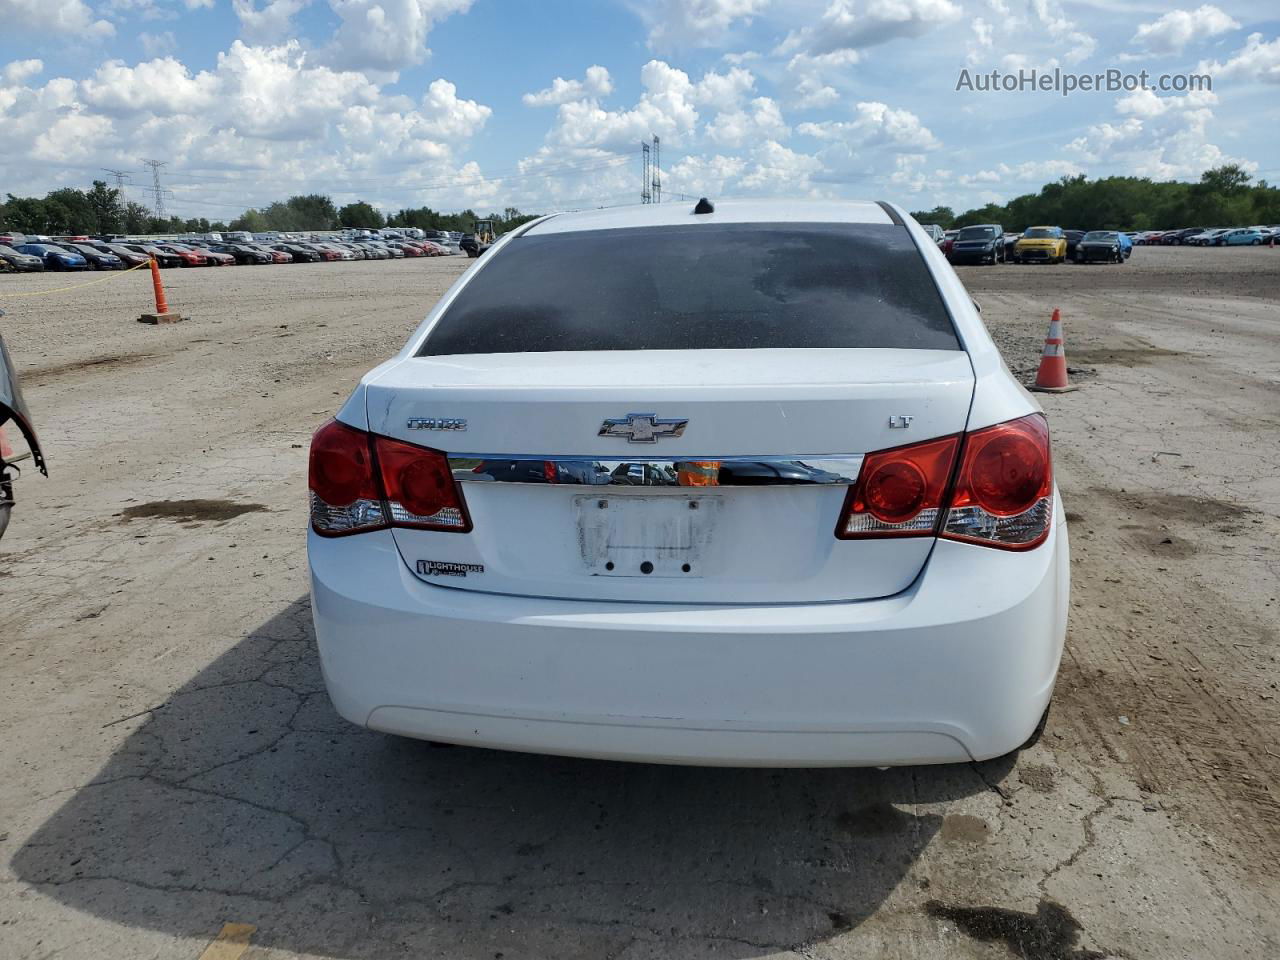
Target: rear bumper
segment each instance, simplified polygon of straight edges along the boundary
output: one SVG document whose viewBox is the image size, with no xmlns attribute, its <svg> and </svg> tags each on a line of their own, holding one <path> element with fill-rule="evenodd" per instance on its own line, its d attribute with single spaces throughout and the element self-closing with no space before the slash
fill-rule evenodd
<svg viewBox="0 0 1280 960">
<path fill-rule="evenodd" d="M 957 762 L 1001 756 L 1020 745 L 1033 731 L 1051 695 L 1064 640 L 1069 583 L 1066 530 L 1059 506 L 1056 527 L 1042 547 L 1022 554 L 940 540 L 919 580 L 903 594 L 875 601 L 779 606 L 685 606 L 551 600 L 485 594 L 422 583 L 406 568 L 388 531 L 337 539 L 308 536 L 315 626 L 325 683 L 338 713 L 355 723 L 385 732 L 484 747 L 613 759 L 676 763 L 771 766 L 846 766 Z"/>
<path fill-rule="evenodd" d="M 990 249 L 957 251 L 953 249 L 947 258 L 954 264 L 975 264 L 984 263 L 999 257 L 999 251 Z"/>
</svg>

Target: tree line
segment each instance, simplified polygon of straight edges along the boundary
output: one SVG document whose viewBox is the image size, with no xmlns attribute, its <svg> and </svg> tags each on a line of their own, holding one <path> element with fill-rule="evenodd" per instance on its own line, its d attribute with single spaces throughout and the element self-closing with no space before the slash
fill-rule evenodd
<svg viewBox="0 0 1280 960">
<path fill-rule="evenodd" d="M 1002 204 L 989 204 L 957 214 L 947 205 L 912 213 L 917 220 L 947 229 L 978 223 L 998 223 L 1015 231 L 1037 224 L 1094 229 L 1169 229 L 1188 226 L 1239 226 L 1280 223 L 1280 189 L 1262 180 L 1256 181 L 1238 165 L 1230 164 L 1205 171 L 1196 183 L 1129 177 L 1065 177 Z M 478 214 L 472 209 L 446 214 L 425 206 L 384 214 L 368 202 L 358 201 L 338 207 L 330 197 L 320 194 L 299 195 L 247 210 L 229 223 L 202 218 L 156 217 L 144 205 L 124 198 L 120 191 L 97 179 L 87 191 L 64 186 L 39 198 L 8 195 L 0 207 L 0 229 L 31 234 L 145 234 L 247 230 L 252 232 L 327 230 L 349 228 L 412 227 L 469 232 Z M 500 234 L 537 217 L 507 206 L 502 212 L 489 214 Z"/>
<path fill-rule="evenodd" d="M 330 197 L 319 194 L 299 195 L 258 208 L 250 208 L 229 223 L 204 218 L 156 217 L 145 205 L 124 198 L 121 191 L 95 179 L 89 191 L 66 187 L 51 191 L 43 197 L 19 197 L 9 193 L 0 205 L 0 230 L 38 235 L 203 233 L 242 229 L 252 232 L 330 230 L 348 228 L 414 227 L 469 232 L 478 216 L 471 208 L 457 213 L 442 213 L 425 206 L 385 215 L 368 202 L 358 201 L 337 207 Z M 536 218 L 537 214 L 524 214 L 512 206 L 491 215 L 499 234 Z"/>
<path fill-rule="evenodd" d="M 1280 190 L 1263 180 L 1253 183 L 1251 175 L 1237 165 L 1231 164 L 1204 171 L 1198 182 L 1162 181 L 1132 177 L 1108 177 L 1091 180 L 1084 176 L 1065 177 L 1045 185 L 1036 193 L 1023 194 L 1003 204 L 992 203 L 957 214 L 947 205 L 911 213 L 920 223 L 935 223 L 946 230 L 981 223 L 995 223 L 1017 232 L 1035 224 L 1084 229 L 1155 230 L 1189 227 L 1218 227 L 1280 224 Z"/>
</svg>

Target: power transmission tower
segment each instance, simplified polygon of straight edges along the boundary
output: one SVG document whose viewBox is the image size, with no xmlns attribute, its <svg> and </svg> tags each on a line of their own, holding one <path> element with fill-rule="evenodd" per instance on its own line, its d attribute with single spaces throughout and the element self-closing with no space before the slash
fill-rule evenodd
<svg viewBox="0 0 1280 960">
<path fill-rule="evenodd" d="M 129 177 L 128 171 L 109 168 L 101 168 L 106 172 L 112 174 L 116 184 L 116 188 L 121 198 L 125 196 L 125 184 Z"/>
<path fill-rule="evenodd" d="M 144 159 L 143 163 L 152 169 L 154 202 L 153 207 L 155 216 L 159 219 L 166 219 L 166 214 L 164 203 L 165 191 L 162 187 L 160 177 L 160 168 L 168 164 L 167 162 L 154 160 Z"/>
<path fill-rule="evenodd" d="M 641 201 L 644 205 L 652 202 L 651 186 L 652 170 L 650 147 L 649 143 L 641 141 L 642 165 L 642 180 Z"/>
<path fill-rule="evenodd" d="M 652 136 L 652 168 L 651 193 L 653 203 L 661 203 L 661 173 L 660 150 L 660 138 L 656 135 Z"/>
</svg>

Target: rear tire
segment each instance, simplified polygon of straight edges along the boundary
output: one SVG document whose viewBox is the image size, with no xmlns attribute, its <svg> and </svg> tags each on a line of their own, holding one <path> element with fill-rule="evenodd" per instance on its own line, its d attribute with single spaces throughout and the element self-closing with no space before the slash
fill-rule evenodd
<svg viewBox="0 0 1280 960">
<path fill-rule="evenodd" d="M 1046 728 L 1051 706 L 1051 702 L 1046 707 L 1037 725 L 1027 740 L 1014 751 L 1015 754 L 1030 748 L 1038 743 L 1041 739 Z"/>
</svg>

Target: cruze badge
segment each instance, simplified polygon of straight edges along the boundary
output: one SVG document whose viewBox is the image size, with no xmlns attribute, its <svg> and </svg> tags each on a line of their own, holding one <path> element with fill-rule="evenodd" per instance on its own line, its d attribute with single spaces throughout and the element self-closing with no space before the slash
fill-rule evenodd
<svg viewBox="0 0 1280 960">
<path fill-rule="evenodd" d="M 407 422 L 408 429 L 416 430 L 466 431 L 467 427 L 467 419 L 457 418 L 447 418 L 428 417 L 424 418 L 409 418 Z"/>
<path fill-rule="evenodd" d="M 654 413 L 630 413 L 622 418 L 604 420 L 597 435 L 623 438 L 633 443 L 656 443 L 659 438 L 680 437 L 688 423 L 688 419 L 658 419 Z"/>
</svg>

